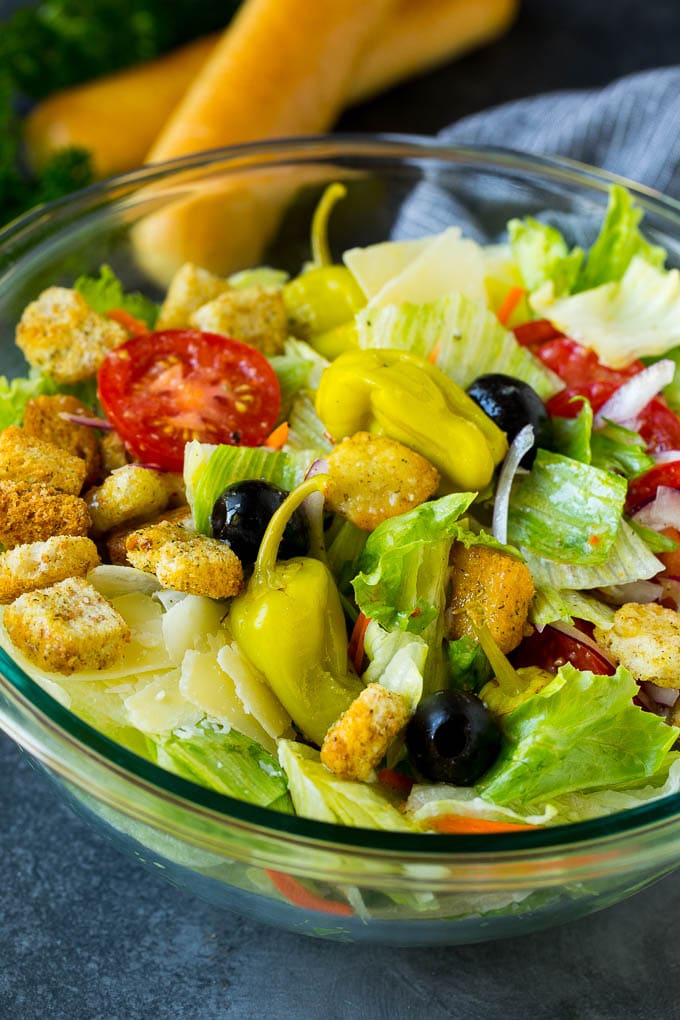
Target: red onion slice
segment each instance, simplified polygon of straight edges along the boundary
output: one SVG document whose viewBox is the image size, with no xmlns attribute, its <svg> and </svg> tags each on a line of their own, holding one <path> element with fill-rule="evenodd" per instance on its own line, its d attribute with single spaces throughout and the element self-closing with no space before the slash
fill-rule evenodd
<svg viewBox="0 0 680 1020">
<path fill-rule="evenodd" d="M 662 359 L 646 368 L 621 385 L 604 404 L 596 415 L 594 421 L 594 427 L 602 427 L 606 420 L 629 427 L 652 398 L 673 380 L 676 365 L 671 359 Z"/>
<path fill-rule="evenodd" d="M 625 584 L 603 587 L 599 589 L 609 602 L 619 605 L 630 603 L 637 603 L 644 604 L 658 601 L 663 596 L 664 590 L 661 584 L 645 580 L 641 580 Z"/>
<path fill-rule="evenodd" d="M 518 433 L 510 446 L 499 475 L 494 505 L 492 524 L 492 533 L 496 540 L 504 544 L 507 544 L 507 532 L 509 503 L 513 481 L 519 467 L 520 462 L 525 455 L 534 445 L 534 431 L 532 425 L 526 425 Z"/>
<path fill-rule="evenodd" d="M 312 461 L 312 462 L 305 473 L 304 480 L 320 474 L 327 474 L 329 469 L 328 461 L 323 458 L 319 458 Z"/>
<path fill-rule="evenodd" d="M 549 626 L 553 629 L 569 637 L 578 643 L 587 647 L 605 663 L 615 670 L 617 665 L 616 661 L 612 659 L 608 652 L 590 636 L 572 625 L 563 621 L 554 621 Z"/>
<path fill-rule="evenodd" d="M 680 450 L 669 450 L 650 452 L 648 455 L 658 464 L 680 461 Z"/>
<path fill-rule="evenodd" d="M 113 431 L 113 426 L 108 420 L 99 418 L 94 416 L 89 416 L 66 412 L 59 412 L 58 416 L 64 420 L 74 424 L 99 429 L 105 431 Z"/>
<path fill-rule="evenodd" d="M 634 521 L 648 527 L 658 530 L 668 527 L 680 528 L 680 490 L 665 486 L 658 486 L 654 499 L 641 508 L 633 517 Z"/>
</svg>

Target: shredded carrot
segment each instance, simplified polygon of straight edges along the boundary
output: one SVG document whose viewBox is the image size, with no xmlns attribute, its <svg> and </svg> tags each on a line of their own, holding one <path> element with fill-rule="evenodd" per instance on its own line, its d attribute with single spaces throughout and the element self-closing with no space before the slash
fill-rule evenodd
<svg viewBox="0 0 680 1020">
<path fill-rule="evenodd" d="M 268 448 L 273 450 L 277 450 L 282 448 L 288 440 L 289 432 L 289 425 L 287 421 L 284 421 L 274 429 L 265 441 L 263 445 Z"/>
<path fill-rule="evenodd" d="M 107 316 L 120 324 L 133 336 L 145 334 L 149 332 L 147 324 L 130 313 L 123 309 L 113 309 L 108 312 Z"/>
<path fill-rule="evenodd" d="M 406 794 L 410 793 L 410 791 L 414 784 L 414 780 L 408 776 L 393 769 L 387 768 L 377 771 L 377 776 L 380 783 L 398 792 Z"/>
<path fill-rule="evenodd" d="M 301 908 L 331 914 L 349 916 L 354 913 L 348 904 L 334 900 L 327 900 L 313 893 L 291 876 L 274 870 L 265 869 L 266 873 L 276 888 L 290 903 Z"/>
<path fill-rule="evenodd" d="M 428 356 L 427 359 L 429 362 L 436 365 L 439 355 L 441 351 L 441 343 L 442 342 L 438 341 Z"/>
<path fill-rule="evenodd" d="M 524 288 L 517 286 L 513 286 L 506 294 L 496 314 L 499 321 L 502 325 L 506 325 L 515 309 L 526 292 Z"/>
<path fill-rule="evenodd" d="M 536 829 L 536 826 L 522 823 L 508 823 L 466 816 L 450 815 L 444 815 L 439 817 L 429 819 L 427 824 L 430 828 L 442 833 L 451 834 L 487 834 Z"/>
<path fill-rule="evenodd" d="M 348 651 L 350 660 L 355 669 L 359 675 L 362 671 L 364 656 L 364 643 L 366 631 L 370 620 L 361 611 L 354 626 L 350 639 Z"/>
</svg>

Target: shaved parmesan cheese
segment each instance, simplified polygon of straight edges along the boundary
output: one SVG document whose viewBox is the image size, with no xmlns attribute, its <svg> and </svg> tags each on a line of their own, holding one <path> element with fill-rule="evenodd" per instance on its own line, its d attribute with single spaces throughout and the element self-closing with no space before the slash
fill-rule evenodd
<svg viewBox="0 0 680 1020">
<path fill-rule="evenodd" d="M 265 681 L 264 677 L 243 655 L 237 645 L 233 643 L 222 647 L 217 654 L 217 661 L 221 667 L 232 679 L 237 693 L 245 709 L 253 715 L 272 738 L 276 739 L 288 733 L 291 725 L 290 717 Z"/>
<path fill-rule="evenodd" d="M 179 726 L 192 725 L 199 721 L 203 713 L 183 696 L 179 688 L 180 670 L 176 669 L 155 677 L 152 681 L 124 700 L 130 724 L 145 733 L 156 734 L 168 732 Z"/>
</svg>

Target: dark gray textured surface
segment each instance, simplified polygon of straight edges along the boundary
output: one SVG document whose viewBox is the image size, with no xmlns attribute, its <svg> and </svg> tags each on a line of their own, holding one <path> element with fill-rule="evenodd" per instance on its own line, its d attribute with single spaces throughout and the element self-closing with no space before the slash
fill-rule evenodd
<svg viewBox="0 0 680 1020">
<path fill-rule="evenodd" d="M 560 929 L 507 942 L 460 948 L 410 951 L 320 943 L 272 930 L 216 911 L 184 895 L 116 851 L 59 803 L 53 790 L 6 739 L 0 735 L 0 1020 L 142 1020 L 214 1020 L 265 1017 L 315 1020 L 352 1017 L 369 1020 L 410 1018 L 478 1020 L 640 1018 L 651 1020 L 679 1015 L 673 977 L 677 954 L 673 932 L 680 909 L 680 873 L 626 903 Z M 596 0 L 527 0 L 515 29 L 497 44 L 351 112 L 342 119 L 343 130 L 433 132 L 460 116 L 509 99 L 549 89 L 599 85 L 630 71 L 676 62 L 680 40 L 680 4 L 675 0 L 620 0 L 615 6 Z"/>
</svg>

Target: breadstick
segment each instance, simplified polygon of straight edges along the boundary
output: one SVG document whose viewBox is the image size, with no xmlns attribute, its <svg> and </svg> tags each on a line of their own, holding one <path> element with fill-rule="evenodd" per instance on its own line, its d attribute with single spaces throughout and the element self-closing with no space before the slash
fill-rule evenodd
<svg viewBox="0 0 680 1020">
<path fill-rule="evenodd" d="M 28 163 L 37 170 L 55 150 L 70 145 L 84 146 L 91 153 L 97 177 L 105 177 L 140 166 L 164 124 L 217 44 L 219 33 L 193 41 L 168 55 L 54 94 L 37 105 L 25 119 L 24 134 Z M 517 0 L 401 0 L 370 47 L 364 51 L 350 80 L 346 105 L 359 102 L 401 81 L 443 63 L 495 37 L 507 27 L 517 8 Z"/>
</svg>

